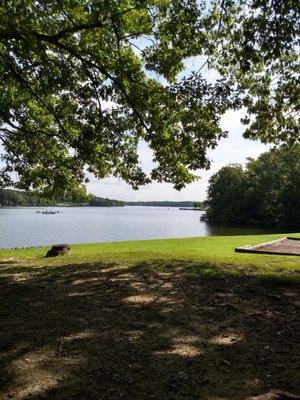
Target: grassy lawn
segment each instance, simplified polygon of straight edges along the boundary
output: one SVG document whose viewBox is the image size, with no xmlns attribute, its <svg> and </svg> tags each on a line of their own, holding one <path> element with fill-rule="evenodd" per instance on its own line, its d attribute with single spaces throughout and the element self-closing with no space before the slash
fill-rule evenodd
<svg viewBox="0 0 300 400">
<path fill-rule="evenodd" d="M 148 240 L 90 244 L 76 244 L 71 246 L 72 250 L 68 255 L 51 259 L 43 258 L 49 247 L 0 250 L 0 261 L 10 259 L 10 264 L 6 265 L 4 269 L 0 267 L 0 274 L 7 273 L 10 268 L 27 266 L 34 267 L 56 267 L 70 264 L 93 263 L 98 261 L 107 262 L 121 262 L 126 266 L 142 262 L 147 263 L 149 267 L 160 268 L 170 268 L 179 262 L 184 262 L 185 270 L 192 273 L 221 274 L 238 274 L 245 273 L 268 277 L 288 278 L 296 282 L 300 279 L 296 272 L 300 267 L 300 259 L 296 256 L 280 256 L 234 253 L 235 246 L 253 245 L 281 238 L 286 235 L 275 234 L 277 235 L 267 235 L 202 237 L 175 239 Z M 300 233 L 289 235 L 295 237 L 300 237 Z"/>
<path fill-rule="evenodd" d="M 299 354 L 297 343 L 299 295 L 298 289 L 300 264 L 299 257 L 234 253 L 235 246 L 263 243 L 284 235 L 211 237 L 74 245 L 70 254 L 50 259 L 44 257 L 48 248 L 0 250 L 0 400 L 35 400 L 100 399 L 105 400 L 187 400 L 242 400 L 268 391 L 271 387 L 296 393 L 300 391 L 295 369 Z"/>
</svg>

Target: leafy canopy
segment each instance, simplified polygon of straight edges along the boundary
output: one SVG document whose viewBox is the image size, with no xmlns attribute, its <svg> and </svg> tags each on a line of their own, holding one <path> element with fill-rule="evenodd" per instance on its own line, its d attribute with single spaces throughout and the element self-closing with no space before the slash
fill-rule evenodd
<svg viewBox="0 0 300 400">
<path fill-rule="evenodd" d="M 111 174 L 126 180 L 134 189 L 152 180 L 171 182 L 177 190 L 196 178 L 192 171 L 210 166 L 207 150 L 215 147 L 219 139 L 227 135 L 220 127 L 220 116 L 230 109 L 246 108 L 248 114 L 243 120 L 246 126 L 244 136 L 266 142 L 291 144 L 299 141 L 299 83 L 297 72 L 297 52 L 299 44 L 296 34 L 299 29 L 299 5 L 297 0 L 225 0 L 219 1 L 175 0 L 63 0 L 7 0 L 0 5 L 0 140 L 2 144 L 4 166 L 0 172 L 0 186 L 14 185 L 20 188 L 40 190 L 50 194 L 71 193 L 83 190 L 86 170 L 101 178 Z M 141 169 L 136 147 L 144 140 L 153 151 L 155 165 L 149 176 Z M 178 75 L 184 68 L 185 59 L 202 55 L 203 63 L 192 75 L 179 80 Z M 216 69 L 222 77 L 213 83 L 208 82 L 202 74 L 207 67 Z M 19 176 L 17 184 L 11 179 L 14 170 Z"/>
</svg>

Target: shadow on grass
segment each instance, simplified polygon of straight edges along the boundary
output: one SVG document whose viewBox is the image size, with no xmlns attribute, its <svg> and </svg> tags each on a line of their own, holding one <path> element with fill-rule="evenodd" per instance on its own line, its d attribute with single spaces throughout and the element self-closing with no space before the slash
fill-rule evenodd
<svg viewBox="0 0 300 400">
<path fill-rule="evenodd" d="M 218 266 L 177 260 L 170 261 L 155 260 L 125 267 L 120 263 L 67 264 L 62 266 L 24 267 L 11 267 L 5 270 L 5 280 L 0 286 L 0 398 L 7 399 L 99 399 L 103 400 L 136 399 L 182 400 L 186 399 L 237 400 L 266 391 L 271 387 L 297 392 L 298 387 L 294 367 L 297 357 L 295 350 L 297 342 L 297 314 L 295 304 L 297 294 L 294 287 L 273 286 L 267 290 L 257 277 L 231 273 Z"/>
</svg>

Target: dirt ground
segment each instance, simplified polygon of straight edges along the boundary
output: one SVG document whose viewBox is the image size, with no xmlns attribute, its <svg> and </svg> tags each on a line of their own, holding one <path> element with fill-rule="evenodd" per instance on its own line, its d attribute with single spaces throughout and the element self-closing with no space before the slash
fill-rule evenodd
<svg viewBox="0 0 300 400">
<path fill-rule="evenodd" d="M 236 400 L 266 392 L 271 388 L 286 390 L 295 394 L 300 393 L 299 364 L 299 300 L 295 287 L 266 287 L 251 277 L 224 277 L 186 276 L 180 269 L 185 267 L 183 262 L 174 262 L 175 269 L 168 272 L 159 272 L 144 264 L 125 269 L 119 264 L 67 265 L 63 268 L 31 270 L 27 273 L 17 268 L 0 283 L 0 399 L 33 400 L 43 399 L 56 400 L 60 399 L 147 400 L 185 399 Z"/>
</svg>

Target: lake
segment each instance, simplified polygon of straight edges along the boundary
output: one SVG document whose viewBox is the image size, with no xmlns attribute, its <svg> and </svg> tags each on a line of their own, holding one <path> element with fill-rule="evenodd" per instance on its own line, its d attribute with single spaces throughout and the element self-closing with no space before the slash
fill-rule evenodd
<svg viewBox="0 0 300 400">
<path fill-rule="evenodd" d="M 221 235 L 260 234 L 278 232 L 278 229 L 243 226 L 222 226 L 200 221 L 201 211 L 184 211 L 177 208 L 132 206 L 111 208 L 93 207 L 48 207 L 0 208 L 0 248 L 47 245 L 58 243 L 85 243 L 150 239 Z M 35 211 L 58 210 L 60 214 L 50 215 L 44 215 Z"/>
</svg>

